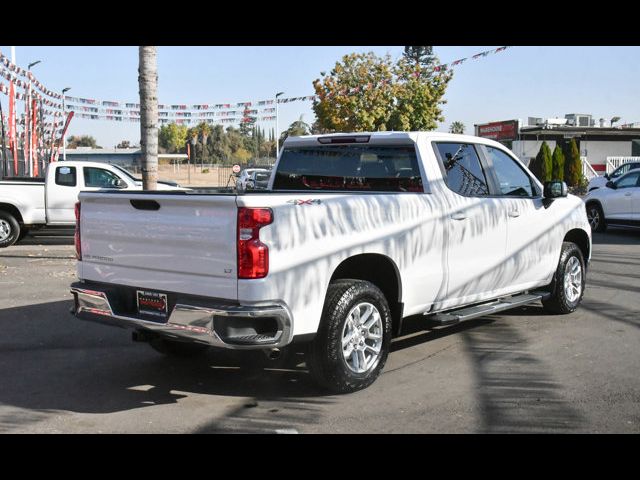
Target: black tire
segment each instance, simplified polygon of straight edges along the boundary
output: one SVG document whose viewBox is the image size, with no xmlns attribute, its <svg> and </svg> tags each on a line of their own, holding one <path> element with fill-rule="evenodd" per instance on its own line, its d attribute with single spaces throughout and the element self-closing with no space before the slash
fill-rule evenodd
<svg viewBox="0 0 640 480">
<path fill-rule="evenodd" d="M 607 227 L 606 221 L 603 210 L 599 204 L 594 202 L 587 204 L 586 208 L 589 221 L 593 232 L 601 233 L 605 231 Z"/>
<path fill-rule="evenodd" d="M 17 240 L 18 242 L 25 238 L 29 233 L 29 229 L 22 226 L 21 229 L 20 234 Z"/>
<path fill-rule="evenodd" d="M 161 338 L 157 338 L 150 341 L 149 344 L 152 348 L 158 352 L 168 356 L 186 358 L 199 356 L 205 353 L 209 349 L 208 345 L 196 343 L 182 342 Z"/>
<path fill-rule="evenodd" d="M 384 367 L 388 355 L 391 337 L 392 320 L 387 300 L 379 288 L 370 282 L 350 279 L 331 283 L 328 290 L 318 331 L 314 339 L 310 344 L 305 356 L 307 367 L 313 379 L 320 385 L 336 393 L 348 393 L 366 388 L 374 382 Z M 351 310 L 364 302 L 373 305 L 380 314 L 382 342 L 376 363 L 363 373 L 358 373 L 350 369 L 343 355 L 342 340 L 343 329 Z"/>
<path fill-rule="evenodd" d="M 19 239 L 20 233 L 20 225 L 13 215 L 5 211 L 0 211 L 0 239 L 0 248 L 8 247 L 14 244 Z"/>
<path fill-rule="evenodd" d="M 551 284 L 549 285 L 550 297 L 542 301 L 543 307 L 546 312 L 554 314 L 567 314 L 575 311 L 583 298 L 586 278 L 586 271 L 585 264 L 582 252 L 578 246 L 571 242 L 563 242 L 559 263 Z M 574 299 L 568 298 L 565 288 L 565 277 L 567 274 L 567 268 L 573 257 L 578 259 L 581 274 L 580 291 L 578 297 Z"/>
</svg>

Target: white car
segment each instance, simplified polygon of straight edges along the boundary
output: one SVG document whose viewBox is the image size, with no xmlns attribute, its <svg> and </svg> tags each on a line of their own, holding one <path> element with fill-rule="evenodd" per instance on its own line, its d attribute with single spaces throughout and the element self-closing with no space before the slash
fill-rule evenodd
<svg viewBox="0 0 640 480">
<path fill-rule="evenodd" d="M 258 173 L 263 173 L 270 174 L 269 170 L 262 168 L 251 168 L 242 170 L 236 182 L 238 190 L 242 191 L 246 190 L 250 187 L 254 177 L 254 174 Z"/>
<path fill-rule="evenodd" d="M 582 199 L 567 193 L 566 183 L 555 181 L 542 185 L 508 148 L 490 139 L 434 132 L 379 132 L 292 137 L 286 138 L 267 190 L 229 191 L 80 193 L 76 241 L 78 281 L 71 286 L 77 318 L 131 328 L 138 339 L 167 355 L 199 354 L 208 347 L 264 351 L 271 356 L 296 343 L 307 350 L 306 363 L 315 381 L 334 392 L 349 392 L 367 387 L 379 376 L 389 353 L 391 337 L 401 332 L 403 318 L 420 314 L 427 324 L 448 325 L 539 301 L 546 311 L 563 314 L 574 312 L 581 302 L 591 250 L 591 232 Z"/>
<path fill-rule="evenodd" d="M 587 214 L 592 230 L 596 232 L 604 232 L 608 226 L 640 227 L 640 168 L 636 168 L 619 177 L 615 180 L 607 182 L 604 187 L 589 192 L 584 198 Z"/>
<path fill-rule="evenodd" d="M 587 192 L 600 188 L 605 187 L 608 181 L 613 181 L 617 179 L 622 175 L 628 172 L 633 169 L 640 168 L 640 162 L 630 162 L 620 166 L 614 170 L 611 174 L 604 174 L 604 175 L 595 177 L 590 180 L 587 188 Z"/>
<path fill-rule="evenodd" d="M 74 209 L 80 191 L 95 191 L 103 189 L 132 190 L 142 190 L 142 180 L 134 177 L 124 169 L 118 166 L 99 162 L 79 161 L 60 161 L 48 165 L 44 178 L 4 178 L 0 183 L 0 248 L 7 247 L 24 237 L 29 231 L 51 228 L 56 229 L 74 228 L 75 223 Z M 158 190 L 175 190 L 181 188 L 174 182 L 158 181 Z"/>
</svg>

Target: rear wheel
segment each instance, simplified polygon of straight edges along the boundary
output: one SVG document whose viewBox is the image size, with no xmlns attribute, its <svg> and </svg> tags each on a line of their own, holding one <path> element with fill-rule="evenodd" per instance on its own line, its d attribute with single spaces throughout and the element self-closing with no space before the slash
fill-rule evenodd
<svg viewBox="0 0 640 480">
<path fill-rule="evenodd" d="M 587 205 L 587 217 L 590 225 L 592 229 L 592 231 L 600 233 L 606 231 L 606 223 L 603 211 L 600 205 L 596 203 L 591 203 Z"/>
<path fill-rule="evenodd" d="M 4 211 L 0 211 L 0 248 L 8 247 L 14 244 L 19 239 L 20 233 L 20 226 L 16 219 L 9 213 Z"/>
<path fill-rule="evenodd" d="M 571 242 L 564 242 L 561 252 L 560 260 L 553 280 L 550 286 L 551 297 L 542 301 L 544 309 L 550 313 L 559 314 L 564 314 L 571 313 L 577 309 L 583 297 L 586 277 L 586 272 L 584 260 L 582 252 L 578 246 Z"/>
<path fill-rule="evenodd" d="M 366 388 L 374 382 L 383 368 L 388 355 L 391 335 L 391 315 L 387 300 L 382 292 L 370 282 L 358 280 L 341 280 L 331 284 L 328 290 L 322 317 L 317 334 L 307 351 L 306 362 L 310 373 L 316 382 L 334 392 L 347 393 Z"/>
<path fill-rule="evenodd" d="M 149 343 L 152 348 L 162 354 L 175 357 L 195 357 L 203 354 L 210 348 L 204 344 L 175 341 L 162 338 L 157 338 L 150 341 Z"/>
</svg>

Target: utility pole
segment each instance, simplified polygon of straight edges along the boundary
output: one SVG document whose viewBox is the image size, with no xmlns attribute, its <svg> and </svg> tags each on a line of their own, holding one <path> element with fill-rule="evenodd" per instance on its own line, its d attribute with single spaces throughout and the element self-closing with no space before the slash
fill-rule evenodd
<svg viewBox="0 0 640 480">
<path fill-rule="evenodd" d="M 278 121 L 278 97 L 284 94 L 284 92 L 280 92 L 275 95 L 276 120 L 276 132 L 275 130 L 276 137 L 276 159 L 277 159 L 279 152 L 279 142 Z"/>
<path fill-rule="evenodd" d="M 71 87 L 67 87 L 62 90 L 62 114 L 63 122 L 65 119 L 65 93 L 71 89 Z M 63 139 L 62 137 L 63 147 L 63 161 L 66 161 L 66 129 L 63 133 Z M 55 124 L 55 120 L 54 118 L 54 122 Z"/>
</svg>

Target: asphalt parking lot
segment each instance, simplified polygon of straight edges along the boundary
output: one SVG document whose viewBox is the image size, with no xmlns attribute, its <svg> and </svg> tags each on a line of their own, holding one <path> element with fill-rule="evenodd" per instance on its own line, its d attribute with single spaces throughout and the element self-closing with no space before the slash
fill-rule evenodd
<svg viewBox="0 0 640 480">
<path fill-rule="evenodd" d="M 260 363 L 226 352 L 213 352 L 200 359 L 178 361 L 161 356 L 146 345 L 131 342 L 129 331 L 78 321 L 68 313 L 72 300 L 67 287 L 76 278 L 72 239 L 28 238 L 0 253 L 0 433 L 197 433 L 230 432 L 273 433 L 476 433 L 492 432 L 639 433 L 640 425 L 640 231 L 612 230 L 594 236 L 594 251 L 583 305 L 576 313 L 565 316 L 544 315 L 536 305 L 447 327 L 429 329 L 415 318 L 407 323 L 403 336 L 395 340 L 384 372 L 372 387 L 351 395 L 327 396 L 311 383 L 300 356 L 293 353 L 285 363 Z"/>
</svg>

